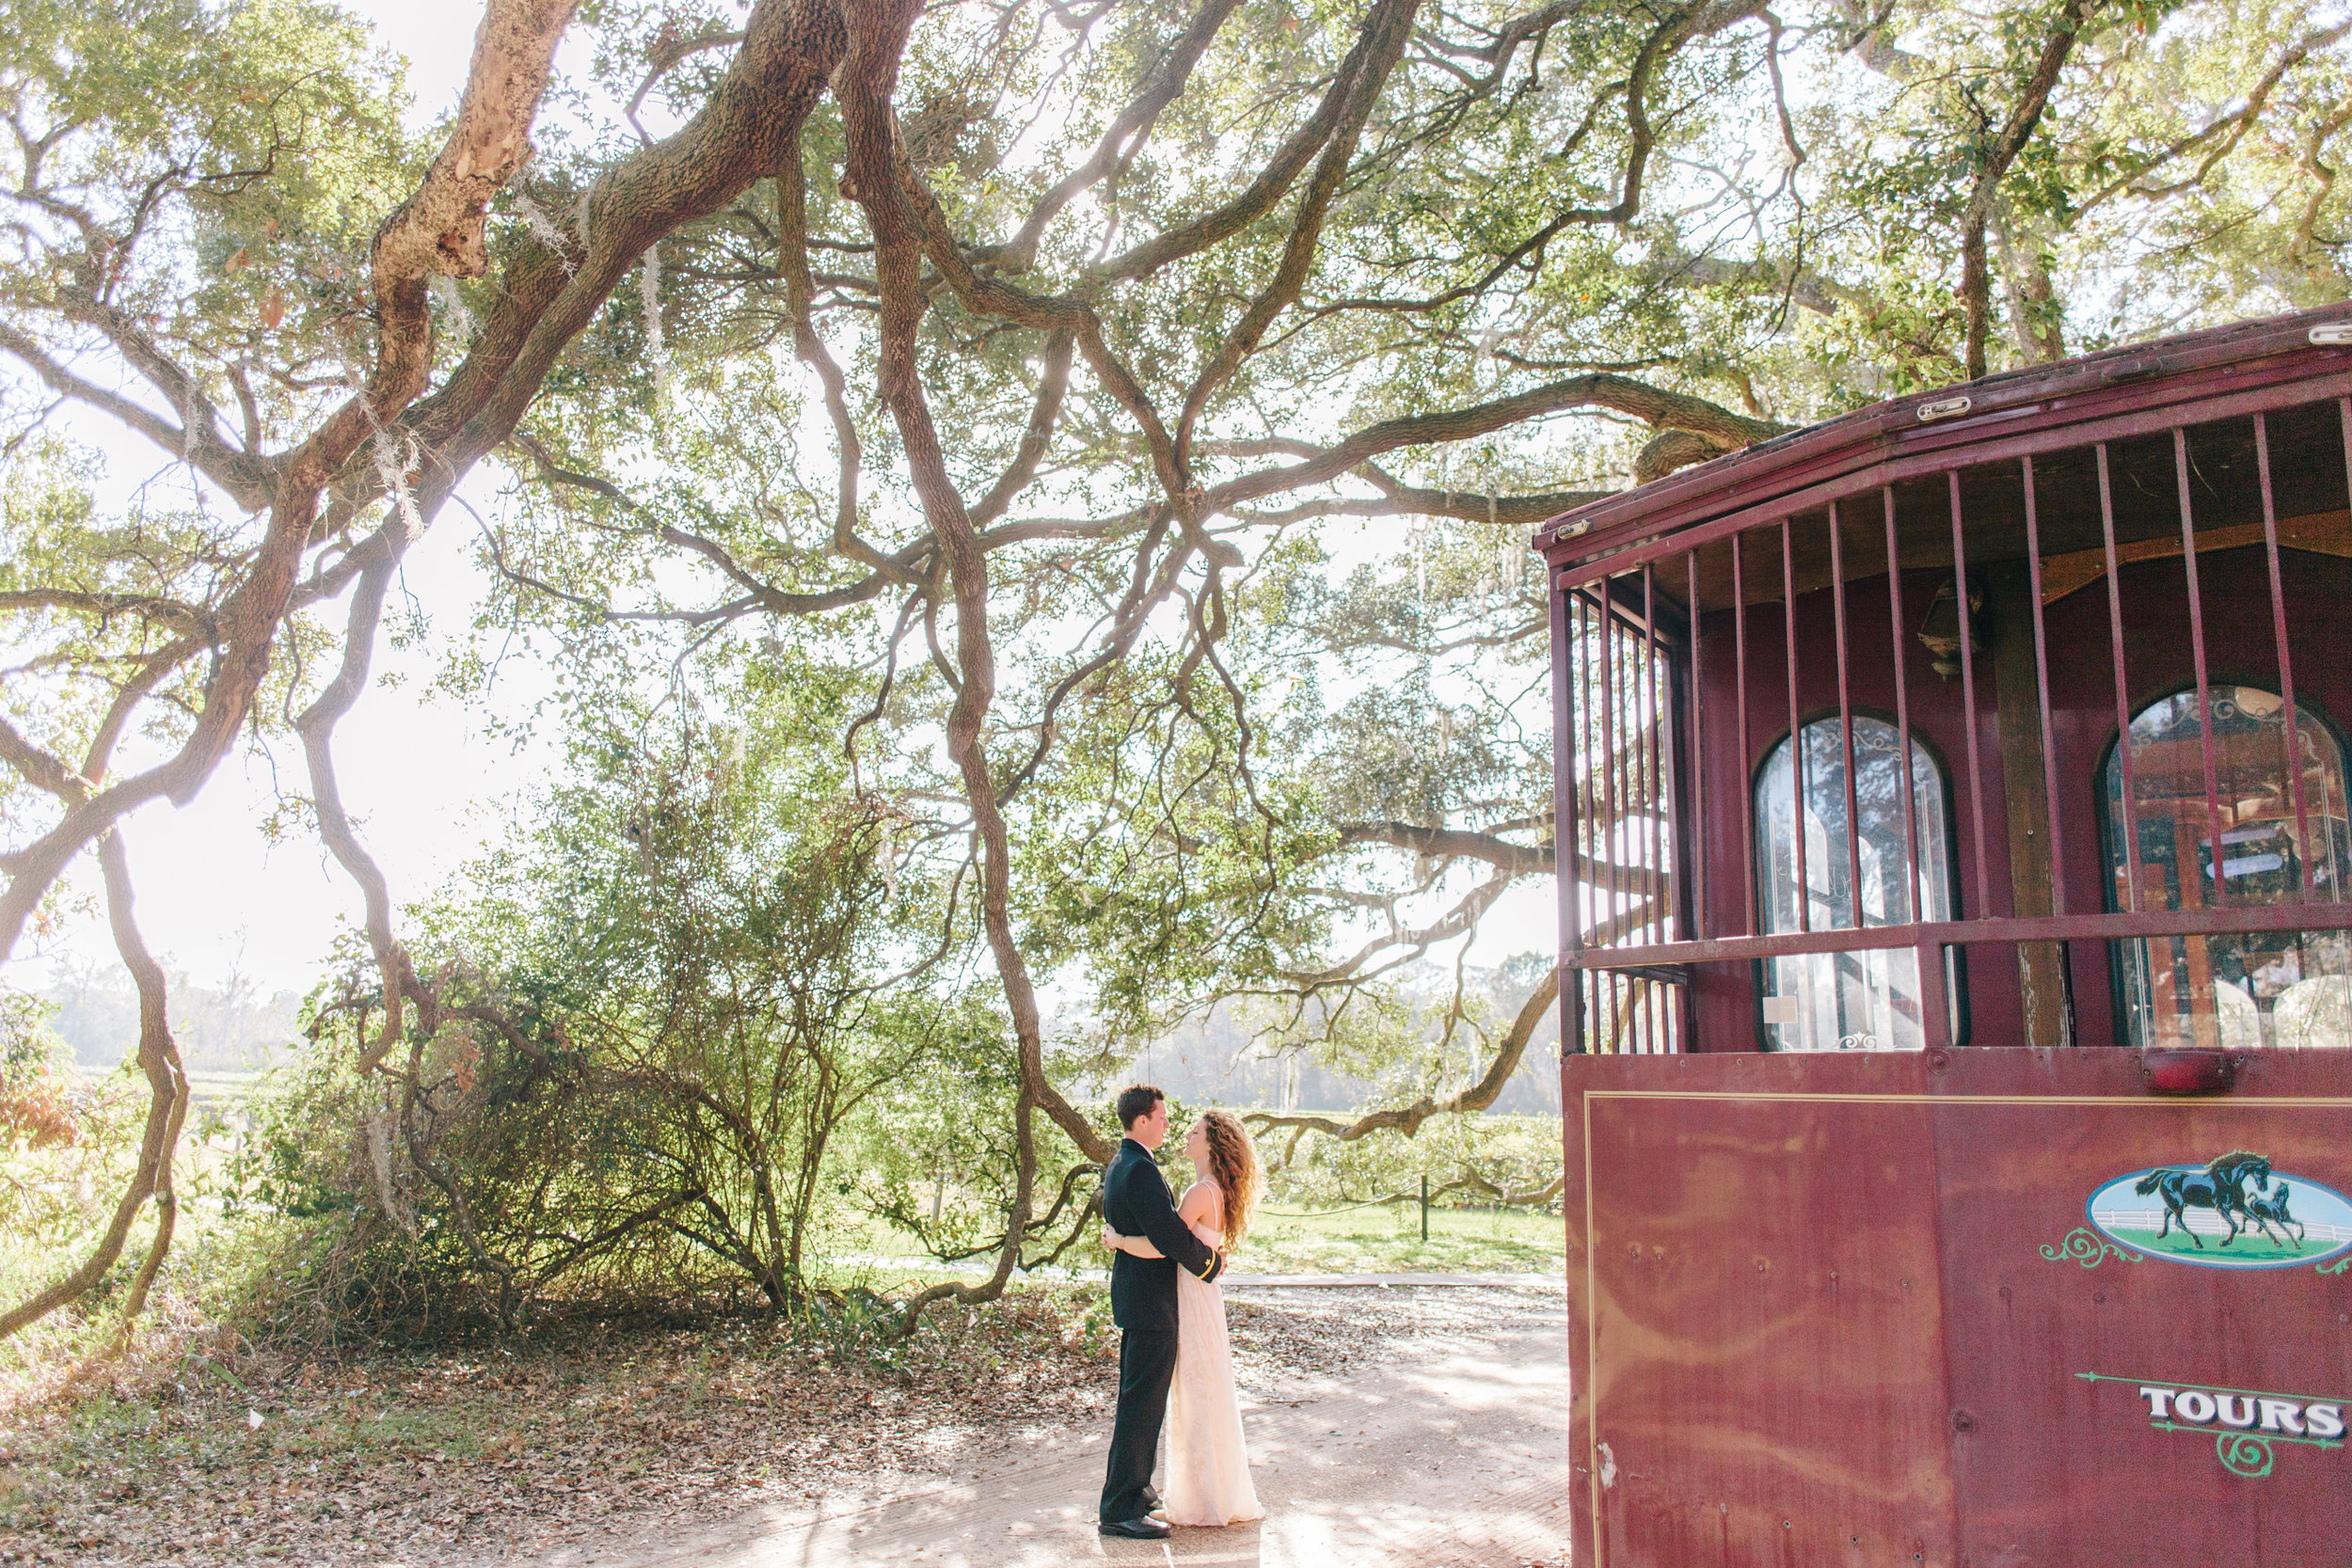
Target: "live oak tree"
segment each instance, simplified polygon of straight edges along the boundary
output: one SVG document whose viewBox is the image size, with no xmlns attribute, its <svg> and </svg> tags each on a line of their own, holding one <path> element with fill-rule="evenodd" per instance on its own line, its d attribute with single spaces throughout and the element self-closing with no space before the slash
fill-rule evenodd
<svg viewBox="0 0 2352 1568">
<path fill-rule="evenodd" d="M 185 803 L 237 746 L 300 748 L 310 818 L 363 904 L 373 988 L 351 995 L 356 1069 L 429 1108 L 451 1030 L 500 1051 L 534 1045 L 492 975 L 415 958 L 335 775 L 333 732 L 366 685 L 400 561 L 485 463 L 512 485 L 482 545 L 502 590 L 482 614 L 615 684 L 755 679 L 764 661 L 819 659 L 865 693 L 842 732 L 848 799 L 891 831 L 875 873 L 930 890 L 941 950 L 984 956 L 1009 1050 L 1010 1181 L 991 1275 L 931 1295 L 997 1291 L 1040 1235 L 1041 1136 L 1100 1162 L 1110 1142 L 1051 1070 L 1041 982 L 1080 1000 L 1105 1057 L 1212 997 L 1249 998 L 1274 1038 L 1311 1046 L 1376 1010 L 1401 962 L 1468 936 L 1516 883 L 1623 868 L 1557 863 L 1550 823 L 1541 585 L 1522 546 L 1531 525 L 1602 490 L 1747 445 L 1863 401 L 2148 332 L 2345 293 L 2345 27 L 2319 6 L 2030 4 L 1984 14 L 1868 0 L 1427 4 L 1422 2 L 763 0 L 744 9 L 488 0 L 464 94 L 420 146 L 401 130 L 397 89 L 354 24 L 306 0 L 13 4 L 6 12 L 8 251 L 0 260 L 0 354 L 8 361 L 7 845 L 0 947 L 14 952 L 79 854 L 99 856 L 116 936 L 145 1000 L 140 1050 L 155 1105 L 137 1177 L 85 1266 L 0 1319 L 8 1333 L 103 1275 L 168 1177 L 186 1090 L 133 907 L 121 817 L 158 798 Z M 1348 1139 L 1493 1103 L 1553 1000 L 1546 980 L 1509 1021 L 1447 1012 L 1423 1094 L 1325 1130 Z M 87 455 L 45 424 L 66 404 L 153 446 L 159 472 L 129 503 L 95 505 Z M 596 65 L 549 119 L 550 60 L 572 27 L 593 31 Z"/>
</svg>

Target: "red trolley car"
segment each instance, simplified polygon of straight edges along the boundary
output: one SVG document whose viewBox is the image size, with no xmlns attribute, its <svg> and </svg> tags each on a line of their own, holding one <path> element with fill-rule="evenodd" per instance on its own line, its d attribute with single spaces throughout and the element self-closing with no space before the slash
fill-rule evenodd
<svg viewBox="0 0 2352 1568">
<path fill-rule="evenodd" d="M 2127 348 L 1879 405 L 1580 509 L 1539 530 L 1552 590 L 1577 1553 L 1592 1564 L 2352 1564 L 2352 310 L 2337 309 Z"/>
</svg>

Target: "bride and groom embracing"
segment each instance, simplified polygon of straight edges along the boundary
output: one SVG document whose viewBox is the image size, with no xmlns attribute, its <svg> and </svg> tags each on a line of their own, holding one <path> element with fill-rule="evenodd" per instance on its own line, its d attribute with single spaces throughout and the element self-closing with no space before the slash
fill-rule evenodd
<svg viewBox="0 0 2352 1568">
<path fill-rule="evenodd" d="M 1137 1084 L 1120 1093 L 1116 1108 L 1126 1135 L 1103 1179 L 1104 1243 L 1117 1250 L 1110 1279 L 1114 1322 L 1122 1330 L 1119 1395 L 1098 1526 L 1103 1535 L 1149 1540 L 1168 1536 L 1171 1524 L 1221 1526 L 1263 1517 L 1249 1475 L 1218 1277 L 1230 1248 L 1240 1240 L 1263 1181 L 1253 1145 L 1238 1118 L 1222 1109 L 1207 1112 L 1190 1128 L 1184 1146 L 1198 1178 L 1177 1203 L 1152 1156 L 1169 1132 L 1167 1102 L 1158 1088 Z M 1151 1486 L 1157 1445 L 1164 1419 L 1169 1435 L 1169 1477 L 1165 1497 Z"/>
</svg>

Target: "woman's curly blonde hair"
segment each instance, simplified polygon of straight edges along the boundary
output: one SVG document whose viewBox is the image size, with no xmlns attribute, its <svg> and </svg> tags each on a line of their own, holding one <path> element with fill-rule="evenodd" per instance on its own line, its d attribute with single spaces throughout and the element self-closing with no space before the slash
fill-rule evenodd
<svg viewBox="0 0 2352 1568">
<path fill-rule="evenodd" d="M 1263 1169 L 1253 1141 L 1241 1120 L 1230 1111 L 1215 1109 L 1204 1112 L 1202 1119 L 1208 1142 L 1210 1173 L 1223 1194 L 1223 1236 L 1228 1248 L 1239 1244 L 1263 1192 Z"/>
</svg>

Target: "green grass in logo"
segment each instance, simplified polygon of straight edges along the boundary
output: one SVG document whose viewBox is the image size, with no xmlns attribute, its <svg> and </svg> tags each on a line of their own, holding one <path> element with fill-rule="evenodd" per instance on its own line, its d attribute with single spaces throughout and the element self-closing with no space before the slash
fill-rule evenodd
<svg viewBox="0 0 2352 1568">
<path fill-rule="evenodd" d="M 2119 1241 L 2143 1252 L 2165 1256 L 2180 1256 L 2225 1263 L 2235 1261 L 2232 1255 L 2235 1248 L 2225 1252 L 2220 1246 L 2218 1238 L 2204 1237 L 2201 1248 L 2189 1235 L 2178 1230 L 2159 1239 L 2156 1227 L 2141 1227 L 2114 1225 L 2108 1231 Z M 2278 1249 L 2265 1245 L 2259 1250 L 2249 1248 L 2241 1255 L 2249 1264 L 2269 1265 L 2279 1261 Z"/>
</svg>

